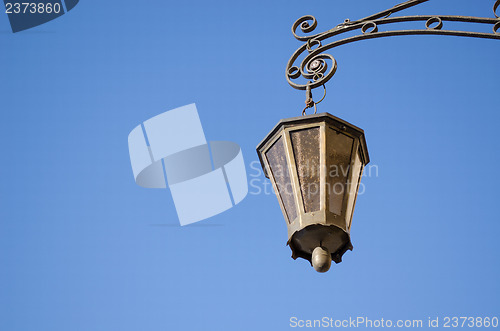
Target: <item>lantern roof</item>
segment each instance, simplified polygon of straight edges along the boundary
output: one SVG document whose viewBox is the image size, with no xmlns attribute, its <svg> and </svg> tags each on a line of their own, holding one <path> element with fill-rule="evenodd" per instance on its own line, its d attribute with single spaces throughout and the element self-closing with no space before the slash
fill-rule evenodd
<svg viewBox="0 0 500 331">
<path fill-rule="evenodd" d="M 257 147 L 257 151 L 261 151 L 266 144 L 280 131 L 284 128 L 296 126 L 296 125 L 309 124 L 324 122 L 352 135 L 359 138 L 363 160 L 363 164 L 368 164 L 370 160 L 364 133 L 364 130 L 345 121 L 337 117 L 325 112 L 326 113 L 315 114 L 284 119 L 280 120 L 266 137 L 261 141 Z M 258 154 L 261 165 L 265 172 L 265 176 L 269 178 L 262 158 L 262 154 L 259 152 Z"/>
</svg>

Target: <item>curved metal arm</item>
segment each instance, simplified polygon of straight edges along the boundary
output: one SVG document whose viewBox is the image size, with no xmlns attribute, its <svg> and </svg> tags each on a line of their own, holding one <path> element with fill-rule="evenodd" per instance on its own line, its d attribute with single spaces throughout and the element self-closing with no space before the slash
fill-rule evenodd
<svg viewBox="0 0 500 331">
<path fill-rule="evenodd" d="M 288 62 L 286 69 L 287 80 L 292 87 L 301 90 L 312 89 L 323 85 L 332 78 L 336 71 L 337 65 L 335 58 L 331 55 L 322 52 L 338 46 L 362 40 L 401 35 L 443 35 L 493 39 L 500 39 L 500 19 L 496 12 L 500 5 L 500 0 L 496 0 L 492 10 L 496 18 L 486 18 L 463 16 L 445 16 L 425 15 L 394 17 L 388 17 L 393 13 L 422 3 L 429 0 L 411 0 L 398 5 L 392 8 L 356 21 L 346 21 L 327 31 L 307 36 L 300 36 L 295 32 L 299 26 L 303 33 L 310 33 L 316 29 L 317 21 L 313 16 L 307 15 L 298 19 L 292 26 L 292 32 L 296 39 L 306 43 L 296 50 Z M 449 21 L 456 22 L 487 24 L 492 26 L 492 33 L 448 30 L 442 30 L 444 23 Z M 379 26 L 389 24 L 416 21 L 425 21 L 425 29 L 379 31 Z M 362 34 L 334 41 L 324 45 L 322 41 L 335 36 L 358 29 Z M 302 76 L 310 82 L 300 84 L 292 81 Z M 293 63 L 307 50 L 307 54 L 298 66 Z"/>
</svg>

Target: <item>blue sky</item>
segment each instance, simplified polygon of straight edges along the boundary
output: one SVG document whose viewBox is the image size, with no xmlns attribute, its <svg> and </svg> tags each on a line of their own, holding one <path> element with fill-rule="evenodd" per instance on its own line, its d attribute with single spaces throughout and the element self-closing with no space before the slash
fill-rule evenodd
<svg viewBox="0 0 500 331">
<path fill-rule="evenodd" d="M 286 225 L 274 194 L 250 194 L 236 207 L 198 224 L 180 228 L 169 190 L 140 189 L 134 182 L 127 147 L 127 134 L 141 122 L 170 109 L 196 102 L 207 140 L 231 140 L 241 145 L 250 180 L 263 186 L 264 178 L 255 170 L 256 146 L 280 118 L 300 116 L 306 94 L 289 87 L 284 76 L 286 61 L 301 44 L 290 32 L 294 20 L 308 13 L 318 18 L 318 31 L 324 31 L 348 18 L 354 20 L 393 6 L 396 1 L 328 1 L 153 1 L 142 3 L 129 1 L 83 1 L 65 16 L 30 30 L 12 34 L 6 14 L 0 14 L 1 166 L 0 209 L 0 330 L 289 330 L 291 317 L 306 319 L 364 317 L 375 319 L 422 319 L 461 316 L 500 317 L 500 220 L 498 214 L 498 114 L 499 41 L 450 37 L 421 36 L 378 39 L 342 46 L 331 51 L 339 63 L 337 73 L 327 86 L 328 96 L 318 107 L 318 112 L 328 112 L 365 129 L 372 164 L 379 170 L 363 178 L 365 192 L 358 197 L 351 233 L 354 250 L 345 254 L 344 261 L 325 274 L 317 274 L 305 260 L 294 261 L 286 244 Z M 438 14 L 492 17 L 493 1 L 434 0 L 403 12 L 407 14 Z"/>
</svg>

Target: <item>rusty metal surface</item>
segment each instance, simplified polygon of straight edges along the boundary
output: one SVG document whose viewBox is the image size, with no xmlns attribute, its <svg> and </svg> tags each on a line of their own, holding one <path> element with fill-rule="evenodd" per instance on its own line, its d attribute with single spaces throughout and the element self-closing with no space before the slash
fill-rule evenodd
<svg viewBox="0 0 500 331">
<path fill-rule="evenodd" d="M 316 34 L 300 36 L 296 32 L 299 27 L 303 33 L 308 34 L 314 31 L 317 26 L 317 21 L 313 16 L 307 15 L 300 18 L 292 25 L 292 32 L 295 38 L 306 43 L 294 52 L 287 64 L 286 71 L 286 77 L 289 84 L 296 89 L 303 90 L 316 88 L 323 85 L 332 78 L 336 71 L 337 65 L 335 58 L 330 54 L 324 52 L 333 48 L 350 43 L 363 40 L 393 36 L 414 35 L 442 35 L 494 39 L 500 40 L 500 20 L 496 12 L 500 6 L 500 0 L 496 0 L 493 9 L 495 18 L 486 18 L 466 16 L 434 15 L 422 15 L 395 17 L 387 17 L 395 12 L 420 4 L 429 0 L 411 0 L 376 14 L 354 21 L 347 20 L 332 29 Z M 459 22 L 491 25 L 492 29 L 491 33 L 449 30 L 443 30 L 446 22 Z M 407 30 L 395 30 L 379 31 L 379 27 L 395 23 L 414 22 L 417 21 L 425 22 L 421 29 Z M 353 30 L 359 30 L 361 34 L 323 44 L 325 40 Z M 303 53 L 307 56 L 296 66 L 296 61 Z M 301 77 L 307 80 L 304 84 L 296 82 Z"/>
</svg>

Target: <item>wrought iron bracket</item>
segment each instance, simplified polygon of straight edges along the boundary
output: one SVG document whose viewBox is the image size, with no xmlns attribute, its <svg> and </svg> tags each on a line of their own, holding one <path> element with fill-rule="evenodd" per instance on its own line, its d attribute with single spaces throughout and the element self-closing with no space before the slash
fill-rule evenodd
<svg viewBox="0 0 500 331">
<path fill-rule="evenodd" d="M 347 20 L 331 29 L 317 34 L 300 36 L 296 33 L 299 27 L 304 34 L 309 34 L 313 32 L 318 24 L 315 16 L 307 15 L 300 18 L 292 25 L 292 33 L 297 40 L 306 42 L 300 48 L 295 51 L 287 63 L 286 76 L 288 83 L 294 88 L 300 90 L 309 90 L 322 86 L 332 78 L 337 68 L 337 62 L 333 56 L 324 52 L 333 48 L 346 44 L 358 41 L 384 37 L 408 35 L 442 35 L 492 39 L 500 39 L 500 20 L 497 11 L 500 6 L 500 0 L 496 0 L 493 7 L 494 18 L 487 18 L 464 16 L 434 15 L 426 15 L 391 17 L 391 14 L 430 0 L 410 0 L 376 14 L 354 21 Z M 444 22 L 478 23 L 492 26 L 492 33 L 465 31 L 443 30 Z M 379 27 L 395 23 L 414 22 L 417 21 L 425 22 L 425 29 L 403 30 L 393 30 L 379 31 Z M 361 34 L 323 44 L 325 40 L 354 30 L 359 30 Z M 294 82 L 301 77 L 305 78 L 307 82 L 302 84 Z M 305 56 L 299 65 L 294 64 L 303 53 Z"/>
</svg>

